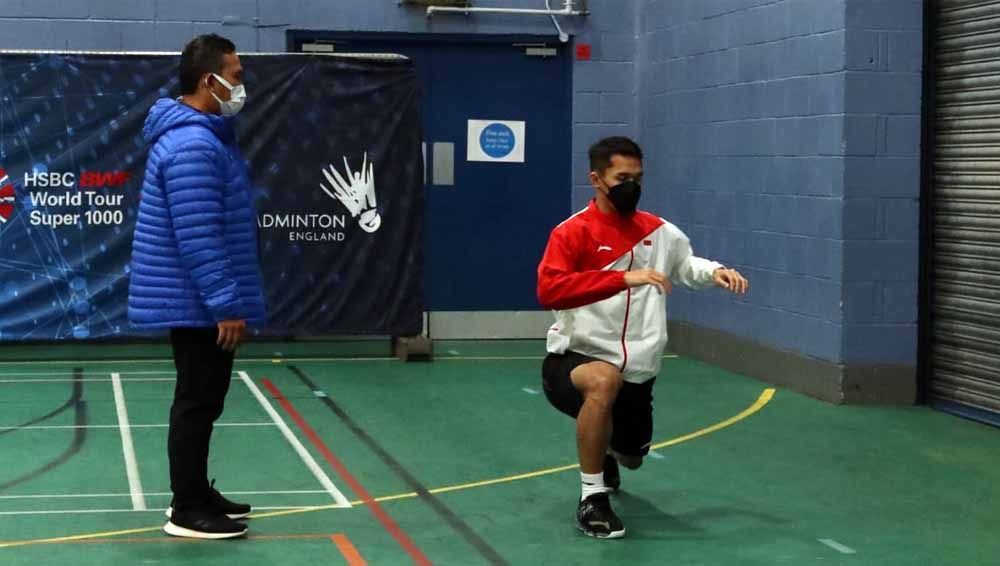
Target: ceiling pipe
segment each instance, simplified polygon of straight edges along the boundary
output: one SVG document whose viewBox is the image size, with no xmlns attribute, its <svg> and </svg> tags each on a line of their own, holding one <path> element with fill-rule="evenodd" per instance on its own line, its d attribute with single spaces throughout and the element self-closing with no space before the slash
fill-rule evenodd
<svg viewBox="0 0 1000 566">
<path fill-rule="evenodd" d="M 559 16 L 581 16 L 588 15 L 589 12 L 576 9 L 574 0 L 565 0 L 564 8 L 558 10 L 546 9 L 491 8 L 475 7 L 463 7 L 429 6 L 427 9 L 427 15 L 429 19 L 435 14 L 497 14 L 520 15 Z"/>
</svg>

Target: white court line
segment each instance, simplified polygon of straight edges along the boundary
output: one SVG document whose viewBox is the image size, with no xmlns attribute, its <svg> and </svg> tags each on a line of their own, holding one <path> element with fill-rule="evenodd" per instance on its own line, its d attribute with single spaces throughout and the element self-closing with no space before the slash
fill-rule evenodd
<svg viewBox="0 0 1000 566">
<path fill-rule="evenodd" d="M 434 361 L 499 361 L 508 360 L 512 361 L 523 360 L 544 360 L 546 356 L 539 356 L 534 356 L 444 356 L 436 357 Z"/>
<path fill-rule="evenodd" d="M 90 509 L 88 510 L 46 510 L 14 511 L 6 511 L 0 512 L 0 516 L 46 515 L 63 515 L 76 514 L 99 513 L 124 513 L 147 512 L 163 511 L 165 510 L 147 509 L 143 510 L 131 509 Z"/>
<path fill-rule="evenodd" d="M 269 491 L 226 491 L 225 494 L 234 495 L 273 495 L 296 494 L 323 494 L 328 493 L 324 490 L 271 490 Z M 160 495 L 173 495 L 170 493 L 157 494 Z"/>
<path fill-rule="evenodd" d="M 821 543 L 843 554 L 856 554 L 855 550 L 851 548 L 841 544 L 835 540 L 831 539 L 816 539 Z"/>
<path fill-rule="evenodd" d="M 244 370 L 237 373 L 241 379 L 281 431 L 296 452 L 327 492 L 336 502 L 340 507 L 353 507 L 348 499 L 342 494 L 291 430 L 279 414 Z"/>
<path fill-rule="evenodd" d="M 146 504 L 143 494 L 135 452 L 133 444 L 126 405 L 119 373 L 112 373 L 111 376 L 118 419 L 124 457 L 133 506 L 134 510 L 147 510 Z"/>
<path fill-rule="evenodd" d="M 99 360 L 41 360 L 19 361 L 0 361 L 0 366 L 13 366 L 24 365 L 28 366 L 41 365 L 117 365 L 126 364 L 130 365 L 141 364 L 174 364 L 174 359 L 161 358 L 163 359 Z M 396 357 L 356 357 L 352 358 L 340 357 L 309 357 L 305 358 L 295 357 L 289 358 L 278 358 L 282 361 L 294 362 L 299 361 L 322 362 L 336 362 L 340 361 L 351 362 L 384 361 L 400 361 Z M 263 364 L 274 360 L 276 358 L 265 358 L 244 358 L 239 361 L 240 365 L 253 364 Z"/>
<path fill-rule="evenodd" d="M 434 359 L 437 361 L 503 361 L 508 360 L 512 361 L 521 360 L 544 360 L 546 356 L 441 356 Z M 673 355 L 663 355 L 662 359 L 670 359 L 677 358 L 680 356 L 671 354 Z M 296 360 L 288 360 L 292 362 Z"/>
<path fill-rule="evenodd" d="M 42 377 L 46 376 L 67 378 L 71 377 L 65 372 L 8 372 L 0 373 L 0 377 Z M 128 371 L 119 373 L 122 375 L 175 375 L 176 371 Z"/>
<path fill-rule="evenodd" d="M 9 426 L 0 426 L 0 431 L 15 430 L 61 430 L 90 429 L 115 429 L 120 428 L 119 425 L 34 425 L 25 427 Z M 215 423 L 214 427 L 272 427 L 277 426 L 272 422 L 262 422 L 258 423 Z M 170 424 L 131 424 L 130 429 L 159 428 L 168 428 Z"/>
<path fill-rule="evenodd" d="M 69 499 L 92 498 L 112 498 L 131 497 L 131 493 L 94 493 L 90 494 L 42 494 L 20 495 L 10 495 L 0 496 L 0 500 L 46 499 Z M 305 495 L 322 494 L 327 494 L 326 490 L 276 490 L 274 491 L 226 491 L 223 495 L 288 495 L 301 494 Z M 148 492 L 144 494 L 151 497 L 155 496 L 159 497 L 172 496 L 172 492 Z"/>
<path fill-rule="evenodd" d="M 528 387 L 524 387 L 523 386 L 522 391 L 531 395 L 538 395 L 539 393 L 540 392 L 536 390 Z"/>
<path fill-rule="evenodd" d="M 106 378 L 61 379 L 56 378 L 40 379 L 0 379 L 0 383 L 33 383 L 38 384 L 42 383 L 91 382 L 108 382 L 112 379 Z M 125 382 L 174 382 L 176 378 L 121 378 L 120 381 Z"/>
<path fill-rule="evenodd" d="M 665 456 L 655 451 L 651 450 L 649 452 L 649 456 L 655 459 L 661 460 L 666 458 L 665 457 Z"/>
<path fill-rule="evenodd" d="M 59 510 L 0 511 L 0 516 L 50 515 L 102 514 L 115 513 L 162 513 L 166 511 L 166 508 L 159 508 L 155 509 L 81 509 Z M 314 505 L 312 506 L 254 506 L 254 511 L 287 510 L 328 509 L 337 507 L 326 505 Z"/>
<path fill-rule="evenodd" d="M 44 360 L 22 361 L 0 361 L 0 366 L 67 365 L 89 365 L 152 364 L 174 364 L 174 359 L 148 359 L 136 360 Z M 287 358 L 258 358 L 242 359 L 238 362 L 241 366 L 249 364 L 258 364 L 277 361 L 282 363 L 309 362 L 397 362 L 399 358 L 391 357 L 289 357 Z M 466 361 L 492 360 L 500 361 L 507 360 L 542 360 L 545 356 L 438 356 L 436 360 Z M 661 356 L 665 359 L 678 358 L 675 354 Z M 8 374 L 0 373 L 0 378 Z"/>
<path fill-rule="evenodd" d="M 330 357 L 290 357 L 288 358 L 272 358 L 270 361 L 278 360 L 280 362 L 288 362 L 292 363 L 301 361 L 316 362 L 332 362 L 336 361 L 353 362 L 357 362 L 376 361 L 380 362 L 401 361 L 395 357 L 346 357 L 342 358 Z M 254 361 L 258 363 L 268 360 L 259 359 Z M 241 361 L 245 364 L 251 361 L 245 359 Z"/>
</svg>

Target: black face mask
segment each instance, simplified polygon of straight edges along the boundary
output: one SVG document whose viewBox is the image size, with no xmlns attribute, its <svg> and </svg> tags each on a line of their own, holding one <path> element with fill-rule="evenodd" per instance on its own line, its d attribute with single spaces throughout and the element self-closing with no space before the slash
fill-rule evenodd
<svg viewBox="0 0 1000 566">
<path fill-rule="evenodd" d="M 609 188 L 608 197 L 620 215 L 624 216 L 628 216 L 634 213 L 641 196 L 641 185 L 633 180 L 629 180 Z"/>
</svg>

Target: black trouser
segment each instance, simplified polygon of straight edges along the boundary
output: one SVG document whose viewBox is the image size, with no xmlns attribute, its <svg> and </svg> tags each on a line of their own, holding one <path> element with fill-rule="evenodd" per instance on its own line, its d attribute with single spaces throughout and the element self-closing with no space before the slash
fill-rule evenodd
<svg viewBox="0 0 1000 566">
<path fill-rule="evenodd" d="M 624 382 L 615 400 L 612 410 L 612 434 L 609 446 L 621 455 L 643 457 L 649 453 L 653 430 L 653 386 L 655 382 L 654 378 L 640 384 Z M 584 398 L 572 382 L 571 373 L 578 366 L 600 360 L 568 350 L 565 354 L 549 354 L 544 360 L 542 370 L 544 393 L 551 404 L 560 411 L 576 419 L 584 403 Z"/>
<path fill-rule="evenodd" d="M 196 508 L 206 504 L 209 492 L 207 465 L 213 424 L 223 412 L 225 398 L 231 382 L 234 353 L 225 351 L 216 344 L 218 333 L 217 328 L 177 328 L 171 330 L 170 335 L 177 375 L 174 399 L 171 409 L 168 442 L 171 487 L 174 497 L 174 510 Z"/>
</svg>

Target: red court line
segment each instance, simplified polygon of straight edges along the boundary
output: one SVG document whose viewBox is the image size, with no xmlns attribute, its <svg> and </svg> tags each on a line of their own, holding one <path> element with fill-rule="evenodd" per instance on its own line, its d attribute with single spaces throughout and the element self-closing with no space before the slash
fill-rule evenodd
<svg viewBox="0 0 1000 566">
<path fill-rule="evenodd" d="M 362 558 L 360 554 L 347 536 L 342 534 L 335 534 L 330 537 L 333 542 L 347 561 L 349 566 L 367 566 L 367 562 Z"/>
<path fill-rule="evenodd" d="M 423 566 L 431 566 L 431 562 L 394 520 L 387 514 L 371 495 L 347 469 L 325 444 L 315 431 L 281 392 L 269 379 L 264 378 L 260 381 L 270 392 L 275 399 L 285 410 L 315 447 L 351 488 L 388 532 L 407 553 L 416 564 Z"/>
</svg>

